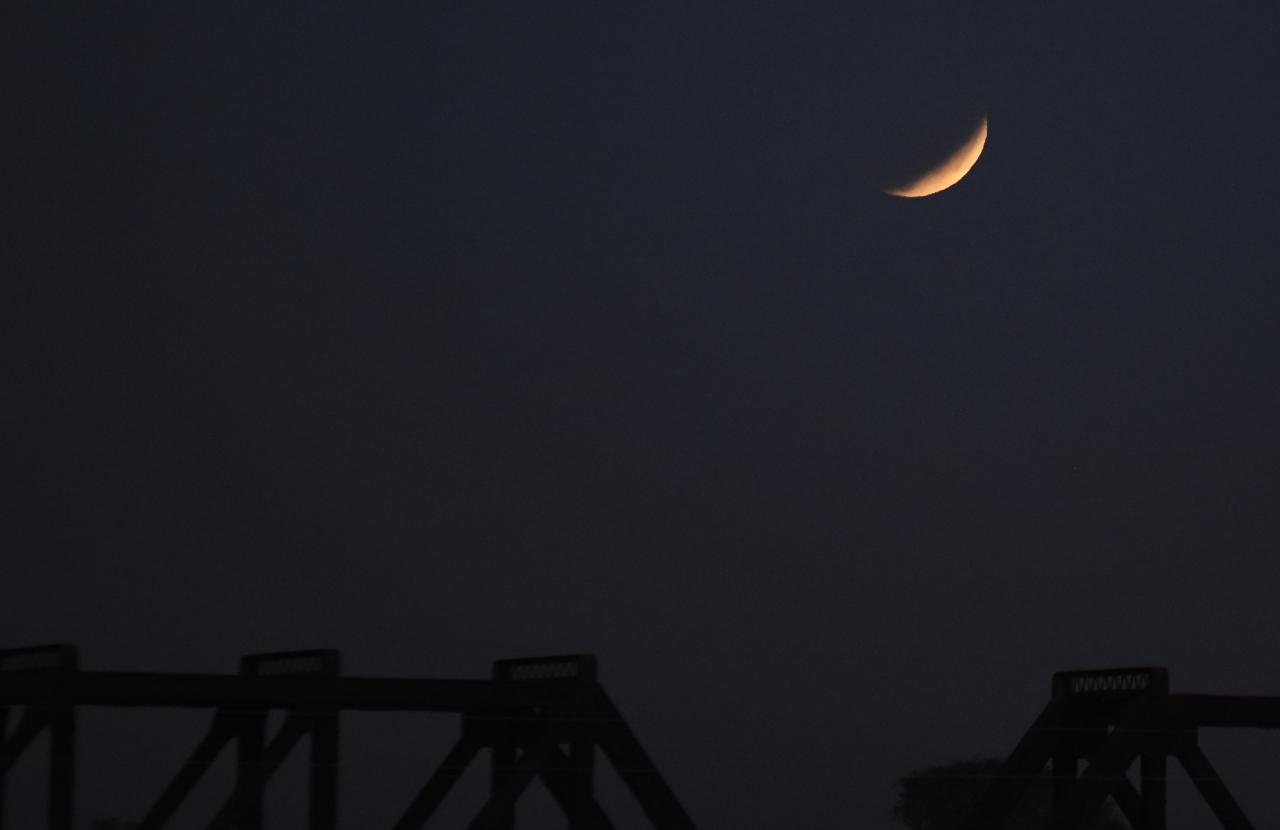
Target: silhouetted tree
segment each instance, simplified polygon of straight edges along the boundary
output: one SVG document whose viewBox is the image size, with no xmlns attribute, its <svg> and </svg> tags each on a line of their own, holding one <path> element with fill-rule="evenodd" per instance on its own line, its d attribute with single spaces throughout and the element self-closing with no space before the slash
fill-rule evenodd
<svg viewBox="0 0 1280 830">
<path fill-rule="evenodd" d="M 983 792 L 1000 774 L 1001 763 L 998 759 L 977 757 L 969 760 L 948 763 L 914 771 L 897 780 L 898 796 L 892 815 L 908 830 L 954 830 L 971 810 Z M 1034 784 L 1001 830 L 1044 830 L 1051 815 L 1051 786 L 1048 778 L 1044 777 Z M 1099 815 L 1090 824 L 1090 830 L 1130 830 L 1130 825 L 1109 800 Z"/>
</svg>

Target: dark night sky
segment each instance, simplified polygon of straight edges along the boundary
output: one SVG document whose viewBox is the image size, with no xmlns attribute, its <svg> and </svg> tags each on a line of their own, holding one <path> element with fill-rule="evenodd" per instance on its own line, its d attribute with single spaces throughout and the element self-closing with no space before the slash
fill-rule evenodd
<svg viewBox="0 0 1280 830">
<path fill-rule="evenodd" d="M 1169 664 L 1175 690 L 1280 694 L 1275 550 L 1280 539 L 1280 387 L 1277 383 L 1280 17 L 1272 3 L 754 2 L 341 4 L 11 3 L 3 9 L 2 441 L 5 478 L 0 636 L 8 644 L 77 641 L 92 668 L 230 671 L 242 651 L 339 646 L 351 673 L 480 676 L 494 657 L 588 649 L 600 655 L 604 681 L 698 821 L 707 828 L 887 827 L 894 778 L 914 766 L 1009 749 L 1044 701 L 1052 670 L 1114 664 Z M 984 158 L 955 189 L 919 202 L 885 197 L 876 187 L 967 126 L 985 110 L 992 126 Z M 1280 826 L 1280 809 L 1262 771 L 1280 767 L 1280 736 L 1209 744 L 1258 826 Z M 96 792 L 106 813 L 151 795 Z"/>
</svg>

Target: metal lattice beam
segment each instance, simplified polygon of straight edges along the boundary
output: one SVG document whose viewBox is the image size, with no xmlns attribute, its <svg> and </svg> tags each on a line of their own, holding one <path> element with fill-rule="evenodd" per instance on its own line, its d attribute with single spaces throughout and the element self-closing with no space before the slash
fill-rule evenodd
<svg viewBox="0 0 1280 830">
<path fill-rule="evenodd" d="M 613 830 L 611 821 L 595 797 L 593 768 L 598 749 L 613 764 L 647 816 L 658 830 L 692 830 L 694 824 L 597 680 L 597 664 L 592 655 L 565 655 L 496 662 L 490 680 L 359 678 L 342 676 L 337 651 L 321 650 L 245 655 L 237 675 L 81 671 L 76 668 L 74 648 L 55 646 L 0 652 L 0 724 L 7 724 L 10 706 L 27 707 L 12 735 L 0 729 L 0 798 L 6 771 L 44 731 L 53 736 L 49 815 L 51 830 L 70 830 L 75 710 L 81 706 L 207 708 L 215 713 L 208 730 L 143 817 L 139 830 L 164 830 L 215 760 L 234 746 L 238 765 L 234 786 L 206 827 L 210 830 L 266 830 L 262 807 L 267 786 L 280 765 L 305 739 L 310 742 L 309 829 L 337 830 L 339 723 L 341 711 L 453 712 L 462 716 L 462 736 L 406 808 L 393 830 L 416 830 L 427 825 L 467 767 L 485 750 L 489 751 L 491 784 L 488 799 L 469 825 L 476 830 L 511 830 L 517 802 L 534 779 L 541 779 L 566 816 L 570 830 Z M 267 736 L 267 717 L 273 711 L 283 711 L 286 720 L 274 736 Z"/>
</svg>

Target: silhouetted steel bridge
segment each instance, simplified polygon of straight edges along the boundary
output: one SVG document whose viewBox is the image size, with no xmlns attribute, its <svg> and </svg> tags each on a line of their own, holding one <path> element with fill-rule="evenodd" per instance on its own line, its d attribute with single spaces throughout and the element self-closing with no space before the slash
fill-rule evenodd
<svg viewBox="0 0 1280 830">
<path fill-rule="evenodd" d="M 534 780 L 540 780 L 563 811 L 569 830 L 610 830 L 615 827 L 595 796 L 596 754 L 608 760 L 655 829 L 692 830 L 695 825 L 597 679 L 596 660 L 589 654 L 497 661 L 488 680 L 345 677 L 337 651 L 321 650 L 245 655 L 236 674 L 112 672 L 80 670 L 74 646 L 54 645 L 0 651 L 0 830 L 4 829 L 4 784 L 9 772 L 43 735 L 48 735 L 47 828 L 73 830 L 77 708 L 84 706 L 208 709 L 214 713 L 209 728 L 137 825 L 140 830 L 165 829 L 213 762 L 227 749 L 236 752 L 236 775 L 230 791 L 207 824 L 208 830 L 263 830 L 266 786 L 288 756 L 307 738 L 309 769 L 307 788 L 309 830 L 337 830 L 339 780 L 338 720 L 342 711 L 425 712 L 451 713 L 461 716 L 460 735 L 393 825 L 393 830 L 424 828 L 468 767 L 486 751 L 489 771 L 488 796 L 468 825 L 471 830 L 513 830 L 516 803 Z M 1134 668 L 1055 674 L 1049 703 L 1013 751 L 992 784 L 960 827 L 964 830 L 999 830 L 1022 798 L 1047 771 L 1053 794 L 1048 830 L 1081 830 L 1110 797 L 1136 830 L 1165 830 L 1167 764 L 1171 757 L 1182 764 L 1225 830 L 1254 830 L 1198 743 L 1198 730 L 1205 727 L 1280 728 L 1280 698 L 1171 694 L 1165 668 Z M 283 723 L 268 735 L 268 715 L 283 712 Z M 1126 773 L 1136 764 L 1141 785 L 1132 784 Z"/>
<path fill-rule="evenodd" d="M 1080 830 L 1111 798 L 1135 830 L 1166 830 L 1167 770 L 1170 758 L 1180 763 L 1225 830 L 1253 830 L 1253 826 L 1200 746 L 1199 730 L 1206 728 L 1280 729 L 1280 697 L 1170 694 L 1168 670 L 1163 667 L 1060 672 L 1053 677 L 1049 702 L 1008 757 L 993 782 L 961 826 L 962 830 L 997 830 L 1047 767 L 1052 783 L 1052 813 L 1049 830 Z M 1127 773 L 1137 765 L 1140 785 L 1134 786 Z"/>
</svg>

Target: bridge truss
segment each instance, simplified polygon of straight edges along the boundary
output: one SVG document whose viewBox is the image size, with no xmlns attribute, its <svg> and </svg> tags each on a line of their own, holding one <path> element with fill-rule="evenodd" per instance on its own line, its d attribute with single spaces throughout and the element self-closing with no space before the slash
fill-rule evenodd
<svg viewBox="0 0 1280 830">
<path fill-rule="evenodd" d="M 48 735 L 47 812 L 49 830 L 73 830 L 77 709 L 86 706 L 205 709 L 213 712 L 209 728 L 142 818 L 138 830 L 164 829 L 216 758 L 226 751 L 236 753 L 236 775 L 233 787 L 207 826 L 208 830 L 264 830 L 263 805 L 267 784 L 284 761 L 305 741 L 308 746 L 308 827 L 312 830 L 336 830 L 339 783 L 339 722 L 342 711 L 455 713 L 461 720 L 460 736 L 403 811 L 391 830 L 414 830 L 425 827 L 468 767 L 488 753 L 489 795 L 468 826 L 473 830 L 513 830 L 516 802 L 535 778 L 542 782 L 563 811 L 569 830 L 610 830 L 614 826 L 596 798 L 593 771 L 598 750 L 611 764 L 657 830 L 693 830 L 693 822 L 597 679 L 597 664 L 590 654 L 497 661 L 488 680 L 347 677 L 341 674 L 338 651 L 322 650 L 246 655 L 237 674 L 198 674 L 86 671 L 79 668 L 76 649 L 68 644 L 0 650 L 0 830 L 4 828 L 5 776 L 42 735 Z M 273 734 L 268 734 L 268 715 L 283 711 L 285 720 Z"/>
<path fill-rule="evenodd" d="M 1052 680 L 1051 698 L 1000 769 L 998 775 L 961 826 L 965 830 L 999 830 L 1020 801 L 1047 770 L 1052 780 L 1052 813 L 1049 830 L 1083 830 L 1111 797 L 1135 830 L 1166 830 L 1167 769 L 1171 758 L 1181 765 L 1225 830 L 1250 830 L 1254 827 L 1199 744 L 1199 730 L 1206 728 L 1280 729 L 1280 697 L 1170 694 L 1168 670 L 1153 667 L 1056 673 Z M 1129 774 L 1136 767 L 1137 786 Z"/>
</svg>

